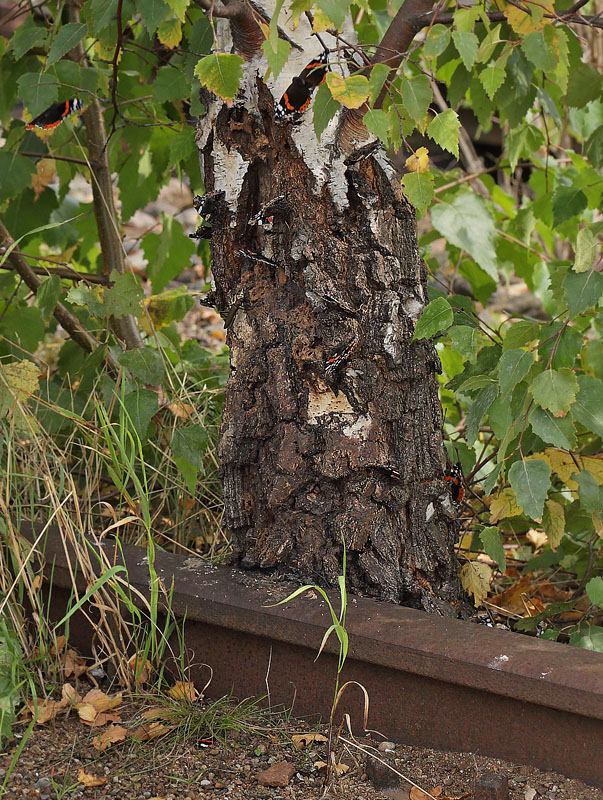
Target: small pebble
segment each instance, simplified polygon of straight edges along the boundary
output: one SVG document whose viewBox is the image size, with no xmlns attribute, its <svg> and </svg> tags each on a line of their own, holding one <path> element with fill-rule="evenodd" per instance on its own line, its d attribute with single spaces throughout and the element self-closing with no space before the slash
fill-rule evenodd
<svg viewBox="0 0 603 800">
<path fill-rule="evenodd" d="M 379 751 L 384 752 L 391 752 L 395 751 L 395 743 L 387 741 L 385 741 L 380 743 L 378 747 Z"/>
</svg>

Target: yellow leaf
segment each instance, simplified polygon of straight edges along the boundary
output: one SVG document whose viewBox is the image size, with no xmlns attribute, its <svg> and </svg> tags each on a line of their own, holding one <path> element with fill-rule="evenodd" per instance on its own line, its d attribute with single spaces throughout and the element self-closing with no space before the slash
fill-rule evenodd
<svg viewBox="0 0 603 800">
<path fill-rule="evenodd" d="M 603 520 L 600 515 L 593 511 L 592 518 L 593 524 L 595 531 L 599 537 L 603 539 Z"/>
<path fill-rule="evenodd" d="M 526 3 L 529 7 L 530 14 L 523 11 L 515 5 L 507 4 L 504 10 L 504 14 L 514 31 L 522 36 L 534 31 L 542 30 L 547 21 L 544 18 L 544 13 L 551 13 L 553 9 L 553 0 L 545 0 L 541 3 Z"/>
<path fill-rule="evenodd" d="M 546 448 L 543 453 L 535 454 L 528 458 L 538 457 L 546 461 L 562 482 L 573 491 L 577 491 L 578 485 L 576 481 L 571 479 L 572 475 L 583 470 L 588 471 L 599 485 L 603 485 L 603 454 L 589 456 L 573 455 L 565 451 L 555 448 Z"/>
<path fill-rule="evenodd" d="M 352 109 L 359 108 L 367 99 L 370 93 L 368 80 L 365 76 L 357 74 L 347 78 L 343 78 L 333 72 L 329 72 L 326 77 L 326 81 L 332 96 L 336 100 L 346 107 Z"/>
<path fill-rule="evenodd" d="M 545 545 L 548 539 L 546 532 L 540 530 L 534 529 L 530 529 L 526 534 L 526 538 L 531 542 L 536 551 Z"/>
<path fill-rule="evenodd" d="M 492 576 L 492 570 L 486 563 L 475 561 L 464 563 L 460 571 L 461 584 L 466 591 L 473 595 L 475 606 L 481 605 L 487 596 Z"/>
<path fill-rule="evenodd" d="M 82 783 L 84 786 L 89 787 L 99 786 L 105 784 L 109 780 L 106 778 L 99 778 L 92 775 L 88 773 L 81 767 L 78 773 L 78 782 Z"/>
<path fill-rule="evenodd" d="M 517 500 L 515 494 L 511 488 L 506 488 L 498 493 L 492 501 L 490 505 L 490 522 L 493 524 L 504 518 L 516 516 L 522 514 L 522 508 L 517 504 Z"/>
<path fill-rule="evenodd" d="M 416 152 L 407 159 L 405 165 L 406 169 L 412 172 L 424 172 L 429 171 L 429 165 L 428 150 L 424 147 L 419 147 Z"/>
<path fill-rule="evenodd" d="M 199 698 L 199 694 L 196 689 L 193 682 L 187 682 L 177 681 L 173 687 L 167 691 L 168 695 L 177 700 L 185 700 L 189 702 L 194 702 Z"/>
<path fill-rule="evenodd" d="M 543 515 L 543 525 L 550 545 L 553 551 L 557 550 L 565 530 L 565 518 L 563 505 L 554 500 L 546 500 Z"/>
<path fill-rule="evenodd" d="M 298 749 L 302 749 L 317 741 L 322 742 L 327 741 L 327 737 L 317 732 L 310 732 L 305 734 L 295 734 L 291 736 L 294 746 Z"/>
<path fill-rule="evenodd" d="M 40 374 L 40 369 L 31 361 L 26 359 L 19 362 L 12 362 L 0 364 L 0 395 L 4 384 L 7 384 L 9 390 L 14 396 L 15 401 L 23 402 L 37 390 Z M 4 402 L 0 397 L 0 416 Z"/>
<path fill-rule="evenodd" d="M 330 18 L 319 7 L 315 7 L 314 13 L 312 31 L 314 33 L 318 33 L 332 29 L 336 27 Z"/>
<path fill-rule="evenodd" d="M 182 38 L 182 23 L 177 19 L 167 19 L 158 26 L 157 35 L 162 44 L 171 49 L 175 48 L 180 42 Z"/>
<path fill-rule="evenodd" d="M 35 175 L 32 179 L 32 185 L 35 195 L 35 200 L 37 200 L 44 190 L 52 181 L 56 174 L 56 163 L 54 159 L 50 158 L 42 158 L 37 162 Z"/>
<path fill-rule="evenodd" d="M 114 724 L 102 733 L 92 739 L 93 744 L 96 749 L 101 752 L 108 748 L 113 743 L 125 740 L 127 733 L 126 729 L 123 726 Z"/>
</svg>

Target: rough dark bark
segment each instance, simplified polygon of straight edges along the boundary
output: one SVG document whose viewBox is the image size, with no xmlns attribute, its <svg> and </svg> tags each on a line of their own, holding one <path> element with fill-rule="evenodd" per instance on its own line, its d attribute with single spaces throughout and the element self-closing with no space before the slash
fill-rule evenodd
<svg viewBox="0 0 603 800">
<path fill-rule="evenodd" d="M 458 527 L 445 483 L 437 381 L 438 359 L 431 342 L 411 342 L 414 325 L 426 302 L 426 272 L 418 251 L 414 210 L 400 192 L 395 192 L 384 167 L 373 155 L 340 168 L 345 191 L 332 195 L 330 180 L 322 185 L 294 143 L 290 124 L 274 124 L 271 95 L 258 79 L 253 90 L 258 104 L 219 105 L 199 126 L 207 192 L 223 189 L 236 167 L 244 177 L 235 203 L 230 193 L 212 212 L 212 270 L 218 307 L 226 309 L 243 296 L 228 332 L 232 369 L 226 393 L 220 445 L 225 501 L 225 526 L 232 532 L 239 564 L 332 586 L 341 571 L 343 536 L 348 553 L 348 588 L 358 593 L 428 607 L 460 597 L 453 546 Z M 272 232 L 247 223 L 266 202 L 283 194 L 290 213 L 276 215 Z M 354 341 L 353 349 L 338 369 L 326 372 L 327 360 Z M 251 249 L 277 265 L 243 256 L 241 249 Z"/>
</svg>

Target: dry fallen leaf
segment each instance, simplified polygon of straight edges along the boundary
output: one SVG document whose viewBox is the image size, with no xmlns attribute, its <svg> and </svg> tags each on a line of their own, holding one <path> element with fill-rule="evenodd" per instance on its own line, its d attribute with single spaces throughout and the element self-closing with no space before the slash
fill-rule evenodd
<svg viewBox="0 0 603 800">
<path fill-rule="evenodd" d="M 411 788 L 410 795 L 411 800 L 430 800 L 429 795 L 430 793 L 432 797 L 439 798 L 442 793 L 442 788 L 444 788 L 440 785 L 432 789 L 429 794 L 414 786 Z"/>
<path fill-rule="evenodd" d="M 199 694 L 196 689 L 193 682 L 187 682 L 177 681 L 173 687 L 168 690 L 167 694 L 176 700 L 185 700 L 190 702 L 194 702 L 199 698 Z"/>
<path fill-rule="evenodd" d="M 86 662 L 82 657 L 78 655 L 76 651 L 72 649 L 68 649 L 63 657 L 64 673 L 66 678 L 75 677 L 79 677 L 86 672 Z"/>
<path fill-rule="evenodd" d="M 172 714 L 169 708 L 163 707 L 153 707 L 142 712 L 141 717 L 146 720 L 168 719 Z"/>
<path fill-rule="evenodd" d="M 99 689 L 93 688 L 83 698 L 83 703 L 92 705 L 97 712 L 104 712 L 119 706 L 122 702 L 122 693 L 120 692 L 112 696 L 107 695 Z"/>
<path fill-rule="evenodd" d="M 92 775 L 88 773 L 81 767 L 78 773 L 78 781 L 87 787 L 99 786 L 107 783 L 108 779 L 106 778 L 99 778 Z"/>
<path fill-rule="evenodd" d="M 66 644 L 66 638 L 63 634 L 56 637 L 56 641 L 55 645 L 51 649 L 51 655 L 55 655 L 58 653 L 62 653 L 65 648 Z"/>
<path fill-rule="evenodd" d="M 33 699 L 28 700 L 27 705 L 28 711 L 31 713 L 32 717 L 36 717 L 36 724 L 41 725 L 46 723 L 50 720 L 54 719 L 59 712 L 64 708 L 64 704 L 60 701 L 56 701 L 48 698 L 45 699 L 37 698 L 37 717 L 36 714 L 36 710 Z"/>
<path fill-rule="evenodd" d="M 113 723 L 117 723 L 121 722 L 121 714 L 117 712 L 101 712 L 90 722 L 82 720 L 83 723 L 91 727 L 96 728 L 101 727 L 110 722 Z"/>
<path fill-rule="evenodd" d="M 95 708 L 91 704 L 87 703 L 80 703 L 77 707 L 78 714 L 82 722 L 86 722 L 90 723 L 94 721 L 98 713 Z"/>
<path fill-rule="evenodd" d="M 69 683 L 65 683 L 62 688 L 62 698 L 66 703 L 66 707 L 72 706 L 76 706 L 83 701 L 81 697 L 73 685 Z"/>
<path fill-rule="evenodd" d="M 296 734 L 292 735 L 292 741 L 295 747 L 300 750 L 308 746 L 315 741 L 323 742 L 327 741 L 327 737 L 317 732 L 311 732 L 304 734 Z"/>
<path fill-rule="evenodd" d="M 530 529 L 526 534 L 526 538 L 529 540 L 536 550 L 540 549 L 547 543 L 548 539 L 547 535 L 544 531 L 536 529 Z"/>
<path fill-rule="evenodd" d="M 147 725 L 143 725 L 131 734 L 133 739 L 140 742 L 156 738 L 162 736 L 174 728 L 174 726 L 166 725 L 161 722 L 155 721 Z"/>
<path fill-rule="evenodd" d="M 126 729 L 122 725 L 112 725 L 101 734 L 93 738 L 93 744 L 96 749 L 101 752 L 108 748 L 113 743 L 125 740 L 127 733 Z"/>
<path fill-rule="evenodd" d="M 135 679 L 137 685 L 145 683 L 149 681 L 152 671 L 152 664 L 147 659 L 142 665 L 142 656 L 136 654 L 128 660 L 128 665 Z"/>
</svg>

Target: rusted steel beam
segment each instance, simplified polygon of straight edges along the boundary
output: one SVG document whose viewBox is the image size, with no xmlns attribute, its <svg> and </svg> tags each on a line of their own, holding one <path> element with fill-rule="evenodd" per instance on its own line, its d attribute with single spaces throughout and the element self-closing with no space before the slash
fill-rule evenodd
<svg viewBox="0 0 603 800">
<path fill-rule="evenodd" d="M 363 598 L 349 597 L 347 623 L 351 646 L 343 677 L 361 682 L 370 694 L 370 726 L 396 741 L 438 749 L 477 752 L 556 771 L 603 786 L 603 760 L 599 757 L 603 740 L 603 655 Z M 209 694 L 219 695 L 233 689 L 236 697 L 263 696 L 269 691 L 272 704 L 294 705 L 293 714 L 329 716 L 336 664 L 336 639 L 332 637 L 317 663 L 316 652 L 331 618 L 324 602 L 306 595 L 284 606 L 270 606 L 287 596 L 295 587 L 197 559 L 159 552 L 154 567 L 168 588 L 173 584 L 173 612 L 186 620 L 185 643 L 194 653 L 194 662 L 211 665 L 214 677 Z M 48 561 L 54 563 L 52 600 L 59 620 L 72 585 L 63 545 L 56 529 L 48 532 L 44 545 Z M 123 548 L 130 584 L 148 595 L 149 575 L 145 549 L 134 547 Z M 340 710 L 350 712 L 359 723 L 362 699 L 351 690 Z M 71 622 L 72 635 L 81 636 L 79 646 L 86 651 L 91 633 Z M 203 686 L 207 679 L 207 668 L 198 667 L 196 677 Z M 111 559 L 117 550 L 111 540 L 103 546 Z"/>
</svg>

